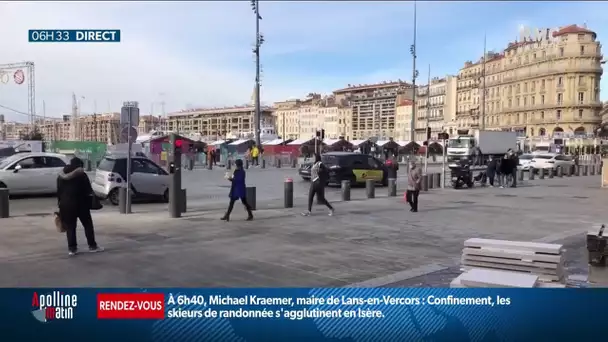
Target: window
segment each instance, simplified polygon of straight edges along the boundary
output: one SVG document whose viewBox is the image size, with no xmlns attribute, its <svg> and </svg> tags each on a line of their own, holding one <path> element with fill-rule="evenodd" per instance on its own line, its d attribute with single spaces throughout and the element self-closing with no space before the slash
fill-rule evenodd
<svg viewBox="0 0 608 342">
<path fill-rule="evenodd" d="M 546 56 L 546 51 L 543 51 L 542 53 L 542 57 L 545 58 Z"/>
<path fill-rule="evenodd" d="M 42 165 L 38 163 L 37 165 L 35 158 L 31 157 L 30 158 L 26 158 L 21 160 L 11 167 L 10 169 L 14 169 L 16 165 L 18 165 L 23 169 L 29 169 L 42 167 Z"/>
<path fill-rule="evenodd" d="M 556 113 L 556 120 L 561 120 L 562 115 L 562 111 L 561 110 L 557 110 Z"/>
<path fill-rule="evenodd" d="M 511 108 L 512 106 L 512 101 L 510 98 L 508 101 L 508 108 Z"/>
<path fill-rule="evenodd" d="M 584 94 L 583 92 L 579 92 L 578 94 L 578 98 L 579 104 L 583 104 L 584 100 Z"/>
<path fill-rule="evenodd" d="M 583 110 L 581 109 L 579 109 L 578 114 L 579 119 L 582 119 L 583 117 Z"/>
<path fill-rule="evenodd" d="M 526 106 L 527 104 L 527 97 L 524 97 L 523 100 L 523 105 Z"/>
<path fill-rule="evenodd" d="M 585 46 L 580 46 L 580 55 L 584 55 L 585 53 Z"/>
<path fill-rule="evenodd" d="M 136 173 L 155 174 L 159 174 L 160 172 L 159 168 L 152 164 L 148 161 L 143 159 L 134 159 L 132 160 L 133 172 Z"/>
<path fill-rule="evenodd" d="M 532 96 L 531 99 L 531 105 L 535 105 L 535 96 Z"/>
<path fill-rule="evenodd" d="M 540 97 L 541 101 L 541 104 L 545 104 L 545 95 L 541 95 L 541 99 Z"/>
<path fill-rule="evenodd" d="M 544 89 L 546 84 L 546 80 L 543 79 L 541 82 L 541 89 Z"/>
<path fill-rule="evenodd" d="M 542 111 L 540 112 L 541 120 L 544 120 L 545 114 L 544 116 L 544 111 Z"/>
<path fill-rule="evenodd" d="M 584 40 L 585 35 L 583 34 L 578 34 L 578 40 L 580 41 Z"/>
<path fill-rule="evenodd" d="M 524 92 L 527 92 L 528 90 L 528 83 L 526 83 L 528 82 L 524 83 Z"/>
<path fill-rule="evenodd" d="M 537 59 L 537 55 L 535 52 L 533 55 L 534 60 L 535 59 Z"/>
<path fill-rule="evenodd" d="M 52 157 L 44 157 L 45 162 L 45 166 L 50 168 L 61 167 L 65 167 L 66 165 L 66 163 L 62 160 L 60 158 Z"/>
<path fill-rule="evenodd" d="M 581 86 L 585 84 L 584 76 L 579 76 L 578 81 L 578 85 Z"/>
<path fill-rule="evenodd" d="M 520 105 L 520 99 L 518 96 L 516 99 L 516 106 L 519 107 Z"/>
<path fill-rule="evenodd" d="M 563 98 L 563 94 L 559 93 L 557 95 L 557 104 L 560 105 L 562 104 Z"/>
<path fill-rule="evenodd" d="M 559 77 L 558 80 L 558 86 L 563 86 L 563 77 Z"/>
<path fill-rule="evenodd" d="M 517 84 L 516 87 L 516 93 L 520 93 L 520 84 Z"/>
<path fill-rule="evenodd" d="M 564 56 L 564 49 L 565 48 L 561 47 L 559 49 L 559 56 L 562 57 Z"/>
</svg>

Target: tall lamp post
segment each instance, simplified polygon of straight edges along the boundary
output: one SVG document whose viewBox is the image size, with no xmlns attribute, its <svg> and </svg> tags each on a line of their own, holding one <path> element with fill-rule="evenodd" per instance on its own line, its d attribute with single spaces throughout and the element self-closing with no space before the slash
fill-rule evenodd
<svg viewBox="0 0 608 342">
<path fill-rule="evenodd" d="M 251 0 L 251 5 L 252 9 L 255 14 L 256 18 L 256 40 L 255 45 L 253 51 L 256 59 L 255 94 L 255 138 L 257 146 L 261 146 L 261 138 L 260 134 L 261 128 L 261 118 L 260 95 L 260 47 L 264 42 L 264 38 L 262 34 L 260 34 L 260 21 L 263 19 L 259 13 L 259 0 Z"/>
<path fill-rule="evenodd" d="M 412 82 L 413 92 L 412 99 L 413 103 L 412 114 L 410 122 L 410 141 L 411 143 L 415 142 L 415 120 L 417 111 L 416 98 L 416 91 L 417 93 L 416 84 L 416 80 L 418 76 L 418 72 L 416 69 L 416 63 L 417 53 L 416 49 L 417 23 L 417 8 L 416 1 L 414 1 L 414 18 L 413 43 L 410 48 L 410 52 L 413 58 Z M 413 149 L 412 152 L 413 155 Z"/>
</svg>

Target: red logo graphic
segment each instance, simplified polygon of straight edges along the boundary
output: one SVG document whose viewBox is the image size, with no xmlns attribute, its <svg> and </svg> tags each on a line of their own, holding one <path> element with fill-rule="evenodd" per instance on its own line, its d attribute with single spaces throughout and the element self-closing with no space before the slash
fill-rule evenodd
<svg viewBox="0 0 608 342">
<path fill-rule="evenodd" d="M 14 75 L 13 75 L 15 83 L 19 85 L 23 84 L 25 79 L 25 76 L 22 70 L 20 69 L 16 71 L 15 71 Z"/>
</svg>

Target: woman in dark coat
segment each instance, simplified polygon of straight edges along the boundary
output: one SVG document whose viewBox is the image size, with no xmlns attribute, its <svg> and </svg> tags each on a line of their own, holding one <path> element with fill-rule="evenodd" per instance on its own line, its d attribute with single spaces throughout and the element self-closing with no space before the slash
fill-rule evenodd
<svg viewBox="0 0 608 342">
<path fill-rule="evenodd" d="M 486 174 L 488 178 L 489 182 L 489 184 L 492 188 L 494 186 L 494 182 L 496 175 L 498 172 L 499 164 L 497 159 L 491 156 L 487 167 Z"/>
<path fill-rule="evenodd" d="M 243 162 L 240 158 L 235 161 L 235 169 L 233 173 L 232 177 L 228 178 L 232 183 L 229 195 L 230 200 L 228 209 L 225 215 L 220 219 L 228 221 L 233 208 L 235 202 L 240 199 L 242 203 L 245 207 L 248 213 L 247 221 L 253 220 L 253 216 L 251 207 L 248 203 L 246 199 L 246 185 L 245 181 L 246 177 L 245 171 L 243 167 Z"/>
<path fill-rule="evenodd" d="M 506 155 L 501 159 L 500 166 L 500 174 L 499 176 L 500 180 L 500 184 L 499 184 L 501 188 L 508 185 L 510 174 L 511 176 L 512 170 L 512 162 L 508 155 Z"/>
</svg>

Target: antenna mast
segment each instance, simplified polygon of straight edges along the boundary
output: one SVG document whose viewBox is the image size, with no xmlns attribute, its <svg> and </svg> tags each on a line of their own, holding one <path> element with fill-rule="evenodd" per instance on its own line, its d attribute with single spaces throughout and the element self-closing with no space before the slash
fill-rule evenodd
<svg viewBox="0 0 608 342">
<path fill-rule="evenodd" d="M 482 75 L 482 84 L 481 107 L 481 130 L 485 130 L 485 118 L 486 104 L 485 106 L 486 98 L 486 68 L 487 52 L 487 48 L 486 44 L 487 40 L 486 38 L 486 34 L 484 34 L 484 50 L 483 54 Z"/>
</svg>

